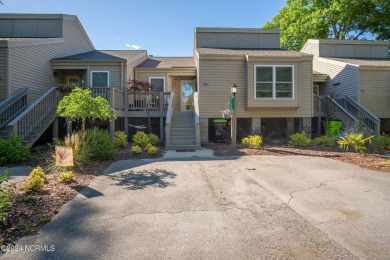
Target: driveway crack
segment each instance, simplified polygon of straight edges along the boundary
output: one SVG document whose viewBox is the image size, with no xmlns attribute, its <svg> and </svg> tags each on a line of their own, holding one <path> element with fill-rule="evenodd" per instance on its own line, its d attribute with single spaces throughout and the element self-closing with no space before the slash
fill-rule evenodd
<svg viewBox="0 0 390 260">
<path fill-rule="evenodd" d="M 305 189 L 295 190 L 291 192 L 290 192 L 289 196 L 290 196 L 287 202 L 288 203 L 282 203 L 279 208 L 278 208 L 273 212 L 276 212 L 282 209 L 284 209 L 291 206 L 290 205 L 291 202 L 294 198 L 294 193 L 301 192 L 307 192 L 313 189 L 318 189 L 327 184 L 328 183 L 334 182 L 343 181 L 354 178 L 355 174 L 356 173 L 352 173 L 352 176 L 346 177 L 345 178 L 329 180 L 320 182 L 318 185 Z"/>
</svg>

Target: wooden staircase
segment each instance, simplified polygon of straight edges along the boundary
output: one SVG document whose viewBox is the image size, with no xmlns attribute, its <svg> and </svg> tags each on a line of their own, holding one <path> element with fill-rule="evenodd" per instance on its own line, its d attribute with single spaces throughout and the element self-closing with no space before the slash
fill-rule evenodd
<svg viewBox="0 0 390 260">
<path fill-rule="evenodd" d="M 170 131 L 170 144 L 165 147 L 168 150 L 193 150 L 200 149 L 200 147 L 197 143 L 196 131 L 195 122 L 195 115 L 194 111 L 175 111 L 172 113 L 172 117 Z"/>
<path fill-rule="evenodd" d="M 2 125 L 0 128 L 0 138 L 6 139 L 12 133 L 16 136 L 20 136 L 23 142 L 27 147 L 31 147 L 46 130 L 53 122 L 56 118 L 56 110 L 60 95 L 55 87 L 51 88 L 38 99 L 30 105 L 22 109 L 15 115 L 6 117 L 2 114 L 6 119 Z"/>
</svg>

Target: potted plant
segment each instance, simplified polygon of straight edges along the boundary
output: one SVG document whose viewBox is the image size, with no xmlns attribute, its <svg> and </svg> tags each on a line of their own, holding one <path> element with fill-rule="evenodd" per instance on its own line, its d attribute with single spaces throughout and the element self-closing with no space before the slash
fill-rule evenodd
<svg viewBox="0 0 390 260">
<path fill-rule="evenodd" d="M 221 109 L 222 117 L 222 118 L 227 119 L 229 119 L 231 115 L 231 110 L 229 108 L 229 103 L 227 103 L 226 106 L 226 108 L 222 110 Z"/>
</svg>

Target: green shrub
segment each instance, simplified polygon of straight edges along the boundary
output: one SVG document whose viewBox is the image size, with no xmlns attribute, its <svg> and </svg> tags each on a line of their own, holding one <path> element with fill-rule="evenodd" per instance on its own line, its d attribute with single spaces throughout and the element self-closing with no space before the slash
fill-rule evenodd
<svg viewBox="0 0 390 260">
<path fill-rule="evenodd" d="M 9 139 L 4 140 L 0 138 L 0 166 L 5 165 L 11 165 L 22 161 L 26 159 L 29 155 L 29 149 L 22 144 L 22 139 L 11 134 L 8 138 Z"/>
<path fill-rule="evenodd" d="M 44 187 L 44 182 L 45 174 L 42 169 L 41 167 L 37 167 L 30 172 L 29 176 L 22 187 L 23 190 L 28 191 L 41 191 Z"/>
<path fill-rule="evenodd" d="M 246 146 L 247 146 L 255 148 L 261 147 L 262 143 L 262 137 L 258 135 L 250 135 L 247 137 L 243 138 L 241 143 Z"/>
<path fill-rule="evenodd" d="M 351 147 L 356 151 L 354 152 L 365 153 L 367 152 L 367 147 L 371 144 L 372 140 L 370 139 L 374 138 L 374 136 L 370 136 L 366 138 L 365 139 L 363 133 L 350 133 L 345 136 L 340 138 L 337 142 L 341 148 L 345 149 L 347 151 L 349 147 Z"/>
<path fill-rule="evenodd" d="M 9 179 L 9 169 L 4 170 L 4 174 L 0 174 L 0 222 L 3 221 L 4 217 L 4 212 L 7 212 L 10 208 L 12 204 L 12 200 L 13 198 L 12 194 L 9 190 L 5 185 L 5 184 Z"/>
<path fill-rule="evenodd" d="M 313 140 L 314 145 L 325 146 L 336 146 L 334 137 L 329 136 L 325 135 L 323 136 L 318 137 Z"/>
<path fill-rule="evenodd" d="M 150 144 L 155 145 L 159 143 L 160 141 L 159 137 L 157 135 L 150 133 L 152 134 L 148 134 L 149 142 Z"/>
<path fill-rule="evenodd" d="M 133 145 L 131 148 L 131 153 L 134 155 L 140 155 L 142 153 L 142 149 L 141 147 L 137 145 Z"/>
<path fill-rule="evenodd" d="M 37 176 L 38 177 L 43 179 L 45 178 L 45 174 L 42 168 L 38 166 L 39 167 L 37 167 L 30 172 L 29 177 L 32 177 L 33 178 Z"/>
<path fill-rule="evenodd" d="M 75 173 L 74 175 L 73 171 L 66 171 L 68 172 L 64 172 L 60 173 L 59 178 L 62 182 L 71 182 L 75 177 Z"/>
<path fill-rule="evenodd" d="M 149 139 L 147 135 L 142 131 L 137 131 L 137 132 L 132 138 L 132 139 L 136 145 L 140 146 L 142 148 L 147 147 L 145 146 L 149 143 Z"/>
<path fill-rule="evenodd" d="M 307 135 L 305 131 L 301 131 L 303 132 L 293 134 L 291 135 L 290 140 L 288 143 L 290 145 L 297 146 L 301 146 L 305 147 L 306 146 L 310 146 L 311 144 L 311 140 Z"/>
<path fill-rule="evenodd" d="M 94 129 L 89 129 L 85 132 L 85 136 L 86 142 L 91 150 L 91 159 L 96 160 L 108 160 L 113 158 L 115 154 L 115 147 L 114 143 L 110 141 L 109 133 L 105 130 L 101 130 L 97 128 L 92 128 Z"/>
<path fill-rule="evenodd" d="M 374 148 L 378 148 L 383 149 L 390 150 L 390 136 L 384 133 L 383 134 L 378 137 L 380 138 L 376 138 L 372 140 L 371 146 Z"/>
<path fill-rule="evenodd" d="M 158 149 L 158 148 L 152 145 L 150 145 L 147 147 L 147 151 L 148 155 L 155 155 L 157 153 Z"/>
<path fill-rule="evenodd" d="M 125 147 L 127 144 L 127 138 L 126 134 L 122 131 L 117 131 L 116 133 L 115 131 L 114 142 L 116 147 Z"/>
</svg>

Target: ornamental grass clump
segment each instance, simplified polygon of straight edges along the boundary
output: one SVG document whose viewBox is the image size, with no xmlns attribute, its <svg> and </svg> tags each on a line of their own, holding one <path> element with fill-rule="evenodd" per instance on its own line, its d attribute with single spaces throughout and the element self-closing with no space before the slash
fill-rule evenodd
<svg viewBox="0 0 390 260">
<path fill-rule="evenodd" d="M 93 129 L 89 129 L 85 132 L 85 136 L 86 142 L 91 150 L 91 159 L 94 160 L 107 160 L 112 159 L 115 155 L 116 152 L 114 143 L 110 141 L 110 137 L 108 131 L 99 129 L 97 128 L 91 128 Z"/>
<path fill-rule="evenodd" d="M 310 146 L 312 143 L 311 139 L 308 137 L 305 131 L 301 131 L 303 132 L 293 134 L 291 135 L 290 140 L 288 143 L 290 145 L 304 147 Z"/>
<path fill-rule="evenodd" d="M 241 144 L 253 148 L 257 148 L 261 147 L 262 143 L 263 143 L 262 138 L 261 136 L 257 135 L 250 135 L 247 137 L 243 138 Z"/>
</svg>

